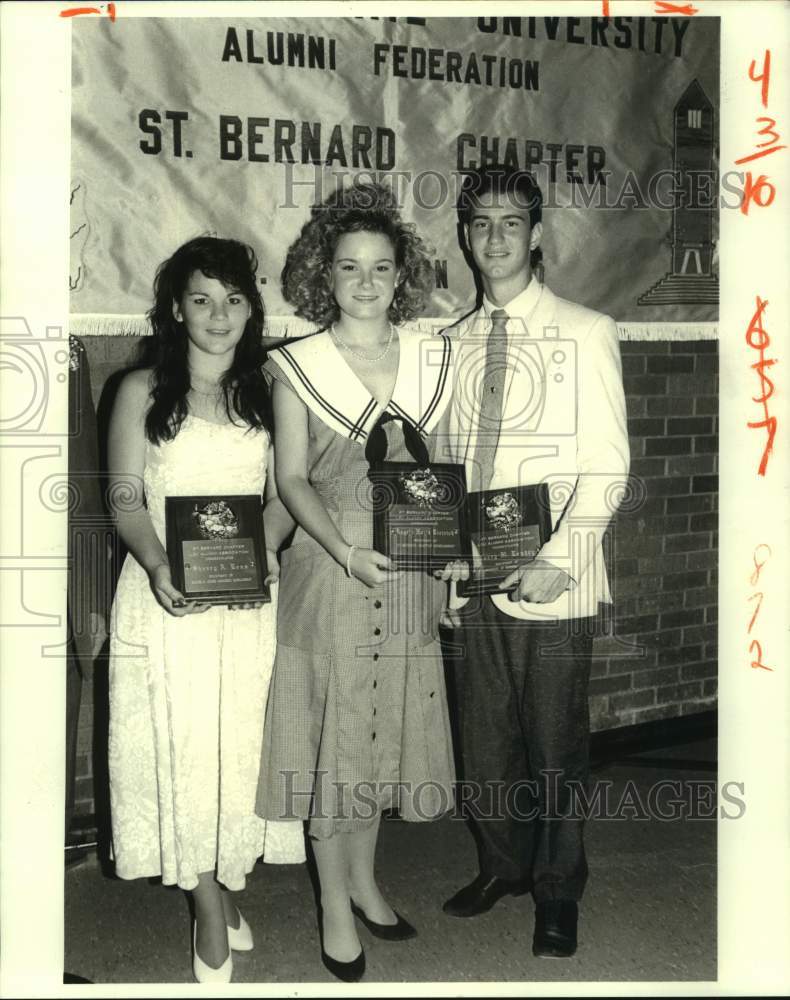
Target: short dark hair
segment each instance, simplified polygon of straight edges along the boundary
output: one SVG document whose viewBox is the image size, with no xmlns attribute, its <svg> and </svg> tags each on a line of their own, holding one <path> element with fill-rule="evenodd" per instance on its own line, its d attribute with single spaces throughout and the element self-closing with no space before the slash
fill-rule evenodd
<svg viewBox="0 0 790 1000">
<path fill-rule="evenodd" d="M 347 233 L 365 232 L 382 234 L 391 242 L 399 277 L 392 304 L 389 309 L 389 319 L 396 325 L 420 315 L 435 285 L 435 276 L 427 247 L 412 225 L 403 221 L 395 198 L 391 191 L 379 184 L 355 182 L 351 187 L 340 190 L 312 208 L 311 217 L 289 249 L 281 278 L 284 298 L 295 307 L 296 314 L 325 327 L 339 319 L 339 310 L 330 285 L 332 262 L 339 239 Z"/>
<path fill-rule="evenodd" d="M 458 199 L 458 214 L 463 225 L 468 224 L 474 201 L 479 201 L 481 196 L 491 193 L 510 196 L 517 206 L 528 210 L 531 228 L 541 221 L 543 198 L 542 193 L 534 177 L 530 172 L 501 165 L 493 165 L 471 170 L 465 173 Z"/>
<path fill-rule="evenodd" d="M 458 217 L 463 228 L 469 224 L 474 205 L 485 194 L 504 195 L 510 197 L 516 206 L 528 210 L 531 230 L 542 221 L 543 196 L 540 187 L 532 174 L 528 171 L 499 164 L 472 169 L 465 173 L 458 199 L 457 206 Z M 530 253 L 530 265 L 534 269 L 542 262 L 543 254 L 539 245 Z"/>
</svg>

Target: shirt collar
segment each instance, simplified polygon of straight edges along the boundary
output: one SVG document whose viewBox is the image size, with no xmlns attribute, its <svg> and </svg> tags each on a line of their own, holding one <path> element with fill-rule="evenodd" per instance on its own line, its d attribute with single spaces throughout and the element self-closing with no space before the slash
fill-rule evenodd
<svg viewBox="0 0 790 1000">
<path fill-rule="evenodd" d="M 543 287 L 532 274 L 528 286 L 502 307 L 496 306 L 484 295 L 483 300 L 483 309 L 487 318 L 490 318 L 491 312 L 500 308 L 504 309 L 509 318 L 519 318 L 528 320 L 537 305 Z"/>
</svg>

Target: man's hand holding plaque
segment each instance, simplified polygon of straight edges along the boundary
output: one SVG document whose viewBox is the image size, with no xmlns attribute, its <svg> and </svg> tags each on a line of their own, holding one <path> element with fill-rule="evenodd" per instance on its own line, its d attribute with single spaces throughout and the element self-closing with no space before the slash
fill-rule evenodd
<svg viewBox="0 0 790 1000">
<path fill-rule="evenodd" d="M 525 601 L 532 603 L 552 603 L 558 599 L 564 591 L 574 586 L 574 581 L 565 571 L 545 560 L 536 559 L 525 566 L 513 571 L 501 584 L 502 591 L 510 591 L 509 599 L 514 602 Z"/>
<path fill-rule="evenodd" d="M 460 584 L 458 590 L 462 596 L 478 593 L 490 594 L 504 592 L 519 584 L 523 574 L 529 570 L 530 578 L 533 571 L 530 565 L 536 560 L 539 550 L 551 535 L 551 519 L 547 484 L 533 484 L 519 487 L 505 487 L 468 494 L 467 507 L 473 554 L 472 572 L 469 580 Z"/>
</svg>

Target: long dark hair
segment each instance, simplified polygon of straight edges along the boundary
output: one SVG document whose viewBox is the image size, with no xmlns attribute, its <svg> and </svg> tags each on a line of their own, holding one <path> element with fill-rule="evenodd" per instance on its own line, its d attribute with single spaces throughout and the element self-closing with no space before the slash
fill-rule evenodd
<svg viewBox="0 0 790 1000">
<path fill-rule="evenodd" d="M 173 314 L 173 302 L 180 302 L 191 274 L 198 271 L 243 294 L 251 305 L 251 314 L 236 348 L 231 366 L 221 379 L 225 405 L 229 419 L 233 420 L 236 415 L 250 427 L 272 429 L 270 393 L 261 370 L 266 355 L 262 342 L 264 310 L 256 279 L 257 261 L 252 249 L 240 241 L 201 235 L 187 242 L 159 266 L 154 283 L 154 303 L 148 314 L 154 336 L 145 339 L 141 347 L 139 366 L 152 369 L 151 390 L 152 402 L 145 419 L 146 436 L 152 443 L 173 440 L 188 412 L 187 395 L 191 387 L 188 360 L 188 337 L 185 325 L 177 321 Z"/>
</svg>

